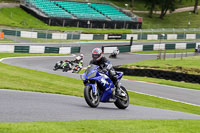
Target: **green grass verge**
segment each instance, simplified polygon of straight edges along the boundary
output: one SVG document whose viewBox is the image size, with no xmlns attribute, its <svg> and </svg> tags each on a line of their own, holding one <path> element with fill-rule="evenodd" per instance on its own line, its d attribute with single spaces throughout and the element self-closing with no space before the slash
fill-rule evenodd
<svg viewBox="0 0 200 133">
<path fill-rule="evenodd" d="M 82 82 L 79 80 L 74 79 L 61 76 L 53 74 L 46 73 L 38 71 L 26 69 L 9 65 L 1 63 L 0 64 L 0 76 L 1 74 L 0 81 L 0 88 L 11 89 L 22 90 L 29 91 L 46 92 L 51 93 L 64 94 L 78 96 L 82 96 L 82 92 L 81 94 L 80 92 L 83 87 Z M 40 56 L 43 54 L 22 54 L 18 53 L 12 54 L 3 53 L 5 54 L 0 54 L 0 58 L 22 56 Z M 61 56 L 58 54 L 45 54 L 43 55 L 50 56 L 56 55 Z"/>
<path fill-rule="evenodd" d="M 3 38 L 5 39 L 0 39 L 0 43 L 13 43 L 13 41 L 9 39 Z"/>
<path fill-rule="evenodd" d="M 168 58 L 165 60 L 155 60 L 157 59 L 143 61 L 132 63 L 126 65 L 122 65 L 121 67 L 136 68 L 144 68 L 155 69 L 171 71 L 186 73 L 193 74 L 200 74 L 200 64 L 199 59 L 200 61 L 200 56 L 193 56 L 189 57 L 185 57 L 181 59 L 182 58 Z"/>
<path fill-rule="evenodd" d="M 186 49 L 182 50 L 176 49 L 178 50 L 166 50 L 166 53 L 181 53 L 185 54 L 187 52 L 193 52 L 196 50 L 192 49 Z M 159 51 L 155 50 L 153 51 L 142 51 L 134 52 L 132 53 L 145 54 L 159 54 L 161 52 L 163 55 L 164 51 L 164 50 Z"/>
<path fill-rule="evenodd" d="M 139 13 L 135 13 L 139 16 L 143 17 L 143 29 L 149 29 L 166 28 L 196 28 L 200 26 L 200 19 L 197 18 L 200 18 L 200 12 L 198 15 L 191 13 L 190 15 L 189 12 L 180 12 L 182 13 L 177 13 L 166 15 L 162 21 L 159 17 L 159 15 L 155 14 L 154 13 L 153 18 L 150 18 L 149 19 L 148 14 Z M 188 24 L 188 23 L 189 19 L 191 23 L 189 27 Z"/>
<path fill-rule="evenodd" d="M 48 93 L 52 93 L 69 95 L 83 97 L 83 89 L 84 87 L 82 81 L 80 80 L 75 79 L 53 74 L 22 68 L 0 63 L 0 88 L 7 89 L 21 90 L 28 91 L 44 92 Z M 191 113 L 196 114 L 200 114 L 199 109 L 200 111 L 200 106 L 195 106 L 182 103 L 159 98 L 142 94 L 134 93 L 136 92 L 130 92 L 129 90 L 130 99 L 130 103 L 132 104 L 151 107 L 160 108 L 179 111 Z M 0 58 L 5 58 L 6 54 L 0 54 Z M 9 54 L 6 55 L 9 57 L 15 55 Z M 21 54 L 24 56 L 30 54 Z"/>
<path fill-rule="evenodd" d="M 3 133 L 37 133 L 65 133 L 63 132 L 72 133 L 124 133 L 196 133 L 200 132 L 199 128 L 200 120 L 100 120 L 102 121 L 94 120 L 88 120 L 86 121 L 79 121 L 57 122 L 38 122 L 16 123 L 1 123 L 0 126 L 0 132 Z"/>
<path fill-rule="evenodd" d="M 28 133 L 37 132 L 44 133 L 48 132 L 49 133 L 54 132 L 58 133 L 63 132 L 85 132 L 89 133 L 96 132 L 124 132 L 128 133 L 137 132 L 149 132 L 147 133 L 161 132 L 165 133 L 170 132 L 198 132 L 200 128 L 198 128 L 200 121 L 198 120 L 110 120 L 106 121 L 81 121 L 59 122 L 36 122 L 14 123 L 0 123 L 0 133 L 23 133 L 30 132 Z M 48 73 L 36 71 L 13 66 L 0 63 L 0 88 L 14 89 L 18 90 L 31 91 L 52 93 L 63 94 L 83 97 L 83 86 L 82 81 L 66 77 Z M 191 113 L 200 115 L 200 106 L 195 106 L 173 101 L 155 97 L 137 93 L 129 91 L 130 100 L 130 104 L 132 104 L 150 107 L 160 108 L 179 111 Z M 38 54 L 7 54 L 3 53 L 5 54 L 0 54 L 0 58 L 19 56 L 32 56 Z"/>
<path fill-rule="evenodd" d="M 69 27 L 49 26 L 43 22 L 27 13 L 23 10 L 19 8 L 1 8 L 0 11 L 0 21 L 0 25 L 13 27 L 26 28 L 30 28 L 46 30 L 51 30 L 70 31 L 79 31 L 83 33 L 93 33 L 93 34 L 97 33 L 101 34 L 112 33 L 131 33 L 131 29 L 93 29 L 83 28 Z M 163 28 L 188 28 L 188 21 L 190 18 L 191 24 L 189 28 L 196 28 L 200 27 L 200 19 L 198 19 L 200 16 L 200 12 L 198 15 L 192 14 L 187 13 L 189 12 L 183 12 L 181 13 L 169 14 L 162 20 L 157 17 L 159 16 L 155 14 L 153 18 L 149 18 L 147 14 L 136 14 L 139 16 L 143 17 L 143 29 Z"/>
</svg>

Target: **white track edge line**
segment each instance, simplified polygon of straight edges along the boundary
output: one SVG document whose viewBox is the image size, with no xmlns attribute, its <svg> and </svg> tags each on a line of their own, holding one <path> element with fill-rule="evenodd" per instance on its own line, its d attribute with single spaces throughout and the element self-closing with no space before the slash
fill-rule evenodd
<svg viewBox="0 0 200 133">
<path fill-rule="evenodd" d="M 1 62 L 6 59 L 19 59 L 22 58 L 20 59 L 27 58 L 31 58 L 44 57 L 67 57 L 65 58 L 70 57 L 75 57 L 77 55 L 73 54 L 70 56 L 31 56 L 17 57 L 13 57 L 1 58 L 0 61 Z"/>
<path fill-rule="evenodd" d="M 154 85 L 161 86 L 169 87 L 179 89 L 189 91 L 194 91 L 199 92 L 200 90 L 198 90 L 187 88 L 182 88 L 174 86 L 167 85 L 158 83 L 150 82 L 141 81 L 133 80 L 125 79 L 124 78 L 121 80 L 126 80 L 124 81 L 128 80 L 128 81 L 141 83 L 150 84 Z"/>
<path fill-rule="evenodd" d="M 144 93 L 136 91 L 131 90 L 127 90 L 129 91 L 141 94 L 151 96 L 160 98 L 169 100 L 182 103 L 191 105 L 200 107 L 200 105 L 196 104 L 194 104 L 186 102 L 181 101 L 168 98 L 158 96 Z"/>
</svg>

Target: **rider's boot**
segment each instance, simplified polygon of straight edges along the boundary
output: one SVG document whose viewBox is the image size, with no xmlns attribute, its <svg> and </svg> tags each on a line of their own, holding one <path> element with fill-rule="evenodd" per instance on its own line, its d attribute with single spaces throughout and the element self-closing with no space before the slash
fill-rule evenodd
<svg viewBox="0 0 200 133">
<path fill-rule="evenodd" d="M 116 81 L 115 86 L 116 90 L 115 88 L 116 95 L 121 96 L 125 96 L 124 92 L 123 94 L 120 88 L 120 85 L 118 81 L 117 83 Z"/>
<path fill-rule="evenodd" d="M 115 88 L 111 88 L 112 94 L 112 96 L 109 100 L 109 102 L 115 102 L 116 101 L 115 92 L 116 88 L 114 87 Z"/>
</svg>

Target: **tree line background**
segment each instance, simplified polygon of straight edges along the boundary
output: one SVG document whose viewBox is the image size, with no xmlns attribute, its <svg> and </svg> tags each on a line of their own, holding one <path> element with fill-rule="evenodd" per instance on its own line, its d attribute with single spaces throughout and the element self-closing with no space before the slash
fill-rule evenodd
<svg viewBox="0 0 200 133">
<path fill-rule="evenodd" d="M 149 12 L 149 17 L 152 17 L 154 11 L 159 10 L 160 10 L 160 17 L 162 20 L 168 11 L 171 12 L 175 11 L 176 8 L 177 10 L 177 5 L 181 3 L 183 1 L 181 0 L 144 0 L 145 2 L 145 7 Z M 198 8 L 199 0 L 195 0 L 194 3 L 194 8 L 193 13 L 198 14 Z M 130 3 L 131 10 L 133 10 L 134 6 L 134 0 L 130 0 L 131 5 Z M 188 0 L 189 1 L 193 2 L 194 1 Z"/>
</svg>

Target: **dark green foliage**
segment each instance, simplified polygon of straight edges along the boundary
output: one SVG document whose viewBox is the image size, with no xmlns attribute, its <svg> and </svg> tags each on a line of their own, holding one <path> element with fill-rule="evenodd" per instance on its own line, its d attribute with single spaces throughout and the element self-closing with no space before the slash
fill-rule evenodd
<svg viewBox="0 0 200 133">
<path fill-rule="evenodd" d="M 194 11 L 192 11 L 196 14 L 198 14 L 198 6 L 199 0 L 195 0 Z"/>
<path fill-rule="evenodd" d="M 158 6 L 159 0 L 145 0 L 145 6 L 149 11 L 149 17 L 152 18 L 153 11 L 155 10 L 156 6 L 157 4 Z"/>
<path fill-rule="evenodd" d="M 156 8 L 157 6 L 160 11 L 160 18 L 163 19 L 167 12 L 170 11 L 170 12 L 174 11 L 177 7 L 177 5 L 181 3 L 181 0 L 145 0 L 145 6 L 149 11 L 149 17 L 152 17 L 153 12 Z"/>
</svg>

